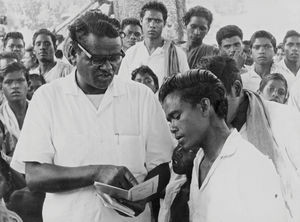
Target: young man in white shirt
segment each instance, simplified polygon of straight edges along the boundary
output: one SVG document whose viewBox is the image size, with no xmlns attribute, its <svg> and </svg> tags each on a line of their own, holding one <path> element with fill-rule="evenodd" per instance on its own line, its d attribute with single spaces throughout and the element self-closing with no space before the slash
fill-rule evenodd
<svg viewBox="0 0 300 222">
<path fill-rule="evenodd" d="M 297 111 L 285 105 L 269 101 L 262 99 L 259 95 L 248 90 L 244 90 L 239 71 L 234 60 L 228 57 L 216 56 L 203 59 L 201 63 L 200 68 L 209 70 L 215 74 L 222 82 L 226 89 L 226 95 L 228 102 L 228 112 L 226 121 L 229 126 L 237 129 L 244 139 L 255 145 L 258 150 L 271 159 L 280 177 L 284 198 L 292 217 L 295 221 L 299 221 L 300 189 L 300 155 L 299 151 L 300 143 L 299 133 L 300 129 L 300 116 Z"/>
<path fill-rule="evenodd" d="M 32 73 L 38 73 L 43 76 L 46 82 L 48 83 L 58 78 L 64 77 L 72 71 L 73 67 L 69 64 L 63 62 L 59 60 L 55 60 L 56 42 L 56 38 L 53 33 L 46 29 L 40 29 L 34 33 L 33 37 L 33 41 L 34 53 L 37 58 L 39 65 L 36 69 L 29 71 Z"/>
<path fill-rule="evenodd" d="M 151 1 L 143 6 L 140 13 L 140 18 L 143 30 L 144 41 L 137 43 L 126 51 L 126 55 L 123 60 L 118 75 L 123 79 L 130 80 L 132 71 L 142 65 L 146 65 L 150 67 L 157 76 L 159 81 L 159 85 L 161 85 L 164 77 L 186 71 L 189 69 L 185 52 L 181 48 L 176 46 L 168 40 L 164 39 L 162 36 L 162 31 L 166 23 L 168 12 L 164 4 L 160 2 Z M 175 69 L 170 70 L 170 66 L 175 67 Z"/>
<path fill-rule="evenodd" d="M 287 221 L 288 217 L 280 187 L 280 181 L 272 162 L 252 145 L 241 137 L 237 130 L 230 130 L 226 124 L 227 106 L 226 91 L 221 81 L 208 70 L 192 70 L 168 79 L 162 86 L 159 95 L 161 101 L 172 132 L 180 145 L 185 149 L 189 149 L 193 147 L 200 147 L 195 159 L 190 190 L 190 222 L 246 221 L 254 221 L 258 222 L 271 221 L 278 222 Z"/>
</svg>

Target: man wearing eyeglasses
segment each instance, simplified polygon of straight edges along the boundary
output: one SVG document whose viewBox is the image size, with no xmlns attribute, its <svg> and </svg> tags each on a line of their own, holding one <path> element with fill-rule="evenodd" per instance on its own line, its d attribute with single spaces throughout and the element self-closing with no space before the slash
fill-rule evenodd
<svg viewBox="0 0 300 222">
<path fill-rule="evenodd" d="M 63 222 L 67 221 L 78 222 L 135 221 L 148 222 L 152 221 L 149 207 L 144 200 L 138 202 L 120 201 L 135 211 L 135 218 L 126 217 L 114 210 L 105 206 L 102 199 L 98 197 L 94 185 L 95 181 L 119 187 L 127 190 L 138 183 L 142 182 L 151 172 L 163 163 L 170 161 L 172 152 L 172 139 L 160 105 L 154 95 L 146 86 L 133 82 L 124 82 L 116 76 L 123 55 L 121 36 L 112 23 L 111 19 L 97 11 L 93 10 L 86 13 L 78 18 L 69 28 L 76 59 L 76 69 L 69 75 L 54 81 L 39 88 L 32 98 L 23 127 L 21 135 L 12 162 L 12 167 L 21 172 L 25 172 L 28 186 L 32 190 L 47 192 L 43 208 L 43 222 Z M 168 171 L 168 163 L 165 168 Z"/>
<path fill-rule="evenodd" d="M 159 85 L 161 85 L 164 77 L 187 71 L 189 68 L 185 52 L 179 47 L 176 46 L 172 43 L 162 37 L 162 32 L 167 20 L 168 12 L 164 4 L 156 1 L 150 1 L 143 6 L 140 12 L 140 20 L 142 25 L 144 41 L 137 43 L 128 50 L 122 62 L 119 73 L 120 77 L 127 80 L 131 80 L 131 72 L 142 65 L 148 65 L 158 77 Z"/>
<path fill-rule="evenodd" d="M 122 41 L 123 43 L 123 48 L 124 52 L 128 51 L 126 50 L 137 43 L 136 42 L 140 41 L 142 38 L 142 27 L 138 19 L 134 18 L 125 18 L 121 23 L 121 28 L 123 35 Z"/>
<path fill-rule="evenodd" d="M 18 60 L 21 60 L 23 57 L 25 52 L 24 47 L 25 49 L 25 44 L 24 39 L 22 33 L 18 32 L 8 32 L 3 39 L 3 41 L 4 51 L 9 52 L 13 52 L 17 54 L 18 56 Z"/>
</svg>

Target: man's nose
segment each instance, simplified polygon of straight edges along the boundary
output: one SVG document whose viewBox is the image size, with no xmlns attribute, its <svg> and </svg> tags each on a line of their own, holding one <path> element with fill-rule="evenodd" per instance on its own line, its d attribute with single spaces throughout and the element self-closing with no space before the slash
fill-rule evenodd
<svg viewBox="0 0 300 222">
<path fill-rule="evenodd" d="M 109 70 L 112 69 L 112 65 L 108 60 L 104 60 L 106 61 L 104 62 L 100 65 L 99 66 L 100 70 L 101 69 Z"/>
<path fill-rule="evenodd" d="M 199 35 L 201 31 L 200 30 L 199 28 L 195 28 L 194 30 L 194 34 L 197 35 Z"/>
</svg>

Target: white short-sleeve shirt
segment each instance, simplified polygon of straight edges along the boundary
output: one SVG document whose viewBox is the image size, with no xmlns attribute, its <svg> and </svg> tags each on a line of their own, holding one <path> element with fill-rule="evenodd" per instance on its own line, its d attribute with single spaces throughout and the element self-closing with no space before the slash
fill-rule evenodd
<svg viewBox="0 0 300 222">
<path fill-rule="evenodd" d="M 263 222 L 267 221 L 278 222 L 284 222 L 288 220 L 288 215 L 281 192 L 279 179 L 271 160 L 262 154 L 251 144 L 242 138 L 236 130 L 233 130 L 225 142 L 221 152 L 213 164 L 199 190 L 198 183 L 199 179 L 199 165 L 204 156 L 204 151 L 200 149 L 194 161 L 194 165 L 190 193 L 190 220 L 193 222 L 218 222 L 222 221 L 226 222 L 230 221 L 235 222 L 243 221 L 244 222 Z"/>
<path fill-rule="evenodd" d="M 126 166 L 141 183 L 148 171 L 161 163 L 170 161 L 173 147 L 171 135 L 160 104 L 152 92 L 146 86 L 133 82 L 124 82 L 115 77 L 105 93 L 98 110 L 76 84 L 75 71 L 66 77 L 52 82 L 41 87 L 34 96 L 29 106 L 22 130 L 11 165 L 16 170 L 24 173 L 24 162 L 38 162 L 70 167 L 103 164 Z M 99 222 L 106 221 L 150 221 L 150 212 L 146 210 L 139 217 L 132 219 L 122 217 L 113 210 L 104 207 L 96 195 L 94 187 L 90 186 L 84 188 L 58 193 L 47 193 L 43 210 L 43 216 L 44 222 L 87 221 Z"/>
<path fill-rule="evenodd" d="M 157 76 L 159 83 L 159 88 L 163 81 L 164 77 L 166 77 L 165 53 L 168 48 L 169 42 L 165 40 L 165 44 L 161 47 L 159 47 L 150 55 L 145 45 L 144 41 L 142 41 L 137 43 L 126 51 L 126 55 L 122 61 L 118 75 L 123 79 L 127 80 L 131 80 L 131 74 L 134 69 L 138 68 L 143 65 L 148 65 Z M 182 73 L 190 69 L 187 61 L 187 57 L 184 51 L 179 47 L 175 45 L 178 58 L 180 72 Z"/>
</svg>

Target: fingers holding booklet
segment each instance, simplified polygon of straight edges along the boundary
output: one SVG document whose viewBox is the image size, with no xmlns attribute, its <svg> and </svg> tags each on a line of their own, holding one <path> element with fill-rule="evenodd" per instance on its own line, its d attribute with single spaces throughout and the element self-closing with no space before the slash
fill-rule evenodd
<svg viewBox="0 0 300 222">
<path fill-rule="evenodd" d="M 130 188 L 131 189 L 122 188 L 104 183 L 99 182 L 95 182 L 94 185 L 98 195 L 106 207 L 114 209 L 126 215 L 131 217 L 136 216 L 143 212 L 145 208 L 146 203 L 154 197 L 165 187 L 169 180 L 170 176 L 169 168 L 167 162 L 158 166 L 149 172 L 147 176 L 145 181 Z"/>
</svg>

